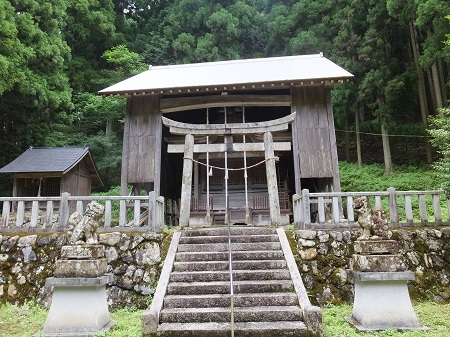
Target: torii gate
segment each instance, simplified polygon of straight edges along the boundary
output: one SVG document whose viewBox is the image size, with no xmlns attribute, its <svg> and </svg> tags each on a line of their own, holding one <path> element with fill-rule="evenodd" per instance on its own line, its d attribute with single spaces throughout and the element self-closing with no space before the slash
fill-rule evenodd
<svg viewBox="0 0 450 337">
<path fill-rule="evenodd" d="M 207 168 L 209 164 L 209 152 L 224 153 L 225 163 L 225 171 L 227 171 L 227 153 L 232 152 L 243 152 L 244 158 L 244 170 L 247 170 L 245 157 L 247 152 L 265 152 L 265 157 L 267 181 L 269 200 L 270 219 L 273 225 L 279 225 L 281 221 L 280 209 L 275 162 L 278 158 L 274 156 L 274 151 L 291 151 L 291 142 L 273 142 L 272 132 L 284 131 L 288 129 L 288 125 L 294 121 L 296 113 L 294 112 L 287 116 L 274 120 L 261 122 L 241 123 L 227 123 L 225 118 L 225 124 L 193 124 L 177 122 L 164 117 L 161 118 L 165 126 L 169 127 L 172 134 L 185 135 L 185 144 L 168 144 L 168 153 L 184 153 L 179 225 L 184 226 L 189 226 L 191 197 L 192 175 L 194 158 L 193 153 L 207 153 Z M 264 143 L 245 143 L 245 135 L 264 133 Z M 208 137 L 213 135 L 224 135 L 224 144 L 208 144 Z M 225 188 L 225 200 L 226 206 L 225 223 L 228 223 L 228 185 L 226 181 Z M 207 144 L 194 144 L 194 136 L 206 136 Z M 244 143 L 233 143 L 232 135 L 242 135 Z M 246 216 L 247 222 L 249 217 L 248 199 L 246 195 Z M 208 205 L 207 210 L 207 222 L 210 218 L 210 210 Z M 245 187 L 247 196 L 247 184 Z M 224 179 L 227 180 L 227 173 Z M 207 187 L 209 192 L 209 182 Z M 209 206 L 209 196 L 207 202 Z"/>
</svg>

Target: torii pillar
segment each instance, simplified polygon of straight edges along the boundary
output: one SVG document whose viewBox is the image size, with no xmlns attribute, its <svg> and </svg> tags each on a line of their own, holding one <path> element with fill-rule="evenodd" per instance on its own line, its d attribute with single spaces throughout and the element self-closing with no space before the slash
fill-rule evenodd
<svg viewBox="0 0 450 337">
<path fill-rule="evenodd" d="M 279 199 L 277 180 L 276 168 L 275 163 L 276 161 L 274 153 L 273 142 L 273 138 L 271 132 L 264 132 L 264 142 L 266 165 L 266 171 L 268 191 L 269 201 L 270 217 L 272 225 L 280 225 L 281 221 L 281 217 Z"/>
<path fill-rule="evenodd" d="M 185 139 L 185 143 L 183 165 L 182 185 L 181 192 L 180 215 L 179 221 L 179 225 L 183 227 L 189 225 L 190 211 L 191 202 L 192 184 L 193 158 L 194 140 L 194 136 L 191 134 L 186 134 Z"/>
</svg>

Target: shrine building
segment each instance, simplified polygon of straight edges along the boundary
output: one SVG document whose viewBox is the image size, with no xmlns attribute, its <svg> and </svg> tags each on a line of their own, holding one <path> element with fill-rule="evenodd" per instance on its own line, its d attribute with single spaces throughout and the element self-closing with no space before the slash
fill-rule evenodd
<svg viewBox="0 0 450 337">
<path fill-rule="evenodd" d="M 337 151 L 330 91 L 333 84 L 349 80 L 353 75 L 320 54 L 311 55 L 265 58 L 164 66 L 150 66 L 149 70 L 100 91 L 105 96 L 113 95 L 127 98 L 124 131 L 121 180 L 121 194 L 127 195 L 131 186 L 135 193 L 154 191 L 159 195 L 179 201 L 179 221 L 182 226 L 216 225 L 225 223 L 262 225 L 271 224 L 286 224 L 290 222 L 292 196 L 306 187 L 311 192 L 340 191 Z"/>
</svg>

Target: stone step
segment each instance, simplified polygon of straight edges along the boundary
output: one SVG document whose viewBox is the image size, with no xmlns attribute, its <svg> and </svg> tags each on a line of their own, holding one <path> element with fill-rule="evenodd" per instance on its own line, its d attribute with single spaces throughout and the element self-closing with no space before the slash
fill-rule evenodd
<svg viewBox="0 0 450 337">
<path fill-rule="evenodd" d="M 230 307 L 230 294 L 211 294 L 207 295 L 201 294 L 199 295 L 167 295 L 164 300 L 164 308 L 185 308 L 194 307 L 198 308 L 205 307 Z M 292 292 L 283 292 L 281 293 L 242 293 L 234 295 L 234 305 L 237 307 L 260 306 L 282 306 L 280 305 L 293 306 L 298 305 L 298 298 L 296 294 Z"/>
<path fill-rule="evenodd" d="M 229 250 L 228 243 L 218 243 L 214 244 L 178 244 L 178 252 L 223 252 Z M 232 251 L 241 251 L 270 250 L 280 250 L 282 245 L 278 242 L 259 242 L 257 243 L 231 243 Z"/>
<path fill-rule="evenodd" d="M 191 323 L 195 322 L 199 323 L 206 322 L 229 322 L 231 318 L 231 314 L 230 307 L 214 307 L 210 308 L 173 308 L 163 309 L 160 314 L 160 322 L 165 323 Z M 235 322 L 260 322 L 289 321 L 300 321 L 302 318 L 301 309 L 297 306 L 264 306 L 260 307 L 234 307 L 234 318 Z"/>
<path fill-rule="evenodd" d="M 234 261 L 245 260 L 261 260 L 280 259 L 284 259 L 284 253 L 280 250 L 275 250 L 271 251 L 269 250 L 263 251 L 258 250 L 254 251 L 232 251 L 232 257 Z M 206 255 L 205 252 L 181 252 L 176 254 L 175 261 L 179 262 L 198 261 L 228 261 L 228 252 L 210 252 Z"/>
<path fill-rule="evenodd" d="M 229 265 L 228 261 L 195 261 L 193 262 L 174 262 L 173 271 L 177 272 L 192 271 L 229 271 Z M 233 261 L 233 270 L 249 270 L 272 269 L 282 269 L 286 268 L 286 260 L 243 260 L 239 261 Z"/>
<path fill-rule="evenodd" d="M 246 235 L 265 235 L 276 234 L 276 229 L 272 228 L 262 227 L 230 227 L 231 235 L 239 235 L 237 236 Z M 186 229 L 181 233 L 181 237 L 190 236 L 213 236 L 211 235 L 228 236 L 228 227 L 218 227 L 216 228 L 205 228 L 192 230 Z"/>
<path fill-rule="evenodd" d="M 234 326 L 235 337 L 290 337 L 294 336 L 299 337 L 308 337 L 308 332 L 304 323 L 299 321 L 280 321 L 278 322 L 236 322 Z M 206 323 L 164 323 L 159 325 L 158 332 L 158 336 L 165 337 L 197 337 L 201 336 L 216 337 L 230 337 L 230 323 L 208 322 Z"/>
<path fill-rule="evenodd" d="M 229 281 L 229 271 L 214 271 L 209 270 L 203 271 L 172 272 L 170 276 L 170 282 L 199 282 L 222 281 Z M 233 270 L 233 278 L 235 281 L 244 280 L 286 280 L 290 279 L 290 272 L 286 269 L 271 269 L 267 270 Z"/>
<path fill-rule="evenodd" d="M 230 282 L 226 281 L 219 281 L 215 282 L 169 282 L 166 295 L 183 295 L 206 294 L 230 294 Z M 256 281 L 250 280 L 252 281 L 238 281 L 234 282 L 234 293 L 253 293 L 276 292 L 288 292 L 294 290 L 292 280 L 270 280 Z"/>
<path fill-rule="evenodd" d="M 179 244 L 194 244 L 217 243 L 228 243 L 228 235 L 212 235 L 208 236 L 190 236 L 180 237 Z M 241 243 L 264 242 L 279 242 L 279 237 L 275 234 L 266 235 L 232 235 L 230 238 L 232 243 Z"/>
</svg>

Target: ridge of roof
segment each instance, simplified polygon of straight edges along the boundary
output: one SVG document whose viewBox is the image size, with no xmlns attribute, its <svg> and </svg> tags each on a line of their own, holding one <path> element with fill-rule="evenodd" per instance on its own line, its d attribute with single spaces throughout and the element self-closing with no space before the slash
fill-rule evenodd
<svg viewBox="0 0 450 337">
<path fill-rule="evenodd" d="M 270 62 L 284 62 L 288 60 L 299 59 L 318 58 L 322 58 L 324 57 L 322 53 L 318 54 L 298 55 L 275 57 L 262 58 L 244 59 L 227 60 L 219 61 L 201 62 L 195 63 L 181 64 L 165 65 L 155 66 L 149 65 L 149 70 L 154 70 L 173 69 L 180 68 L 203 67 L 238 64 L 247 63 Z"/>
</svg>

